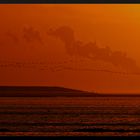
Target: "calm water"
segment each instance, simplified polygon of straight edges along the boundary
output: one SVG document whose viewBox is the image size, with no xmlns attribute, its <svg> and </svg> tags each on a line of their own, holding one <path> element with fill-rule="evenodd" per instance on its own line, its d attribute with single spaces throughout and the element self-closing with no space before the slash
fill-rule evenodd
<svg viewBox="0 0 140 140">
<path fill-rule="evenodd" d="M 96 136 L 100 135 L 107 136 L 117 135 L 121 136 L 128 135 L 140 135 L 140 98 L 138 97 L 91 97 L 73 97 L 63 98 L 57 97 L 39 98 L 33 97 L 29 98 L 25 97 L 18 98 L 12 97 L 8 98 L 4 97 L 0 97 L 0 135 L 8 135 L 6 136 L 15 135 L 24 135 L 61 136 L 65 135 L 68 136 L 74 135 L 79 136 Z"/>
</svg>

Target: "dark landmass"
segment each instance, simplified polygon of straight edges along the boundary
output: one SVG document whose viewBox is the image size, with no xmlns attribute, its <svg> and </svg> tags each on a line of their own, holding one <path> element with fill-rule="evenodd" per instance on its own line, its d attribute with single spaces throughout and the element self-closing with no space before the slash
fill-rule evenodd
<svg viewBox="0 0 140 140">
<path fill-rule="evenodd" d="M 140 94 L 103 94 L 92 92 L 78 90 L 67 88 L 61 87 L 57 87 L 41 86 L 0 86 L 0 97 L 140 97 Z"/>
<path fill-rule="evenodd" d="M 83 97 L 94 96 L 98 96 L 98 94 L 92 93 L 85 91 L 76 90 L 67 88 L 59 87 L 40 86 L 0 86 L 0 97 Z"/>
</svg>

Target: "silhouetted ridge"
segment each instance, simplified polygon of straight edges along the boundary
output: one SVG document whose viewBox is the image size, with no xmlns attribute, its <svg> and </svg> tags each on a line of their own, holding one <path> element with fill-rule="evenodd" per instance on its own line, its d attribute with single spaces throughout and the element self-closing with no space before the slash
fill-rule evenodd
<svg viewBox="0 0 140 140">
<path fill-rule="evenodd" d="M 94 96 L 98 94 L 87 92 L 88 91 L 84 91 L 72 89 L 60 87 L 54 87 L 38 86 L 1 86 L 0 89 L 0 96 L 3 97 L 59 97 L 57 96 L 64 97 L 79 97 Z"/>
<path fill-rule="evenodd" d="M 85 91 L 73 89 L 61 87 L 57 87 L 41 86 L 0 86 L 0 97 L 140 97 L 140 94 L 134 94 L 136 93 L 129 94 L 125 93 L 119 94 L 104 93 L 104 94 L 92 92 Z"/>
</svg>

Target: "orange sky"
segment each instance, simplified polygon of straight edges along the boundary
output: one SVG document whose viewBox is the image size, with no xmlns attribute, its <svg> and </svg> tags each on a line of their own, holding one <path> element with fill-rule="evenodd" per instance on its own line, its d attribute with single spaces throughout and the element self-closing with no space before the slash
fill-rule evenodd
<svg viewBox="0 0 140 140">
<path fill-rule="evenodd" d="M 109 46 L 112 52 L 119 51 L 126 53 L 126 55 L 134 60 L 139 67 L 140 65 L 140 60 L 139 49 L 140 43 L 139 39 L 140 29 L 140 5 L 136 4 L 58 4 L 37 4 L 33 5 L 19 4 L 8 4 L 2 5 L 1 3 L 0 8 L 0 59 L 0 64 L 8 64 L 8 66 L 0 66 L 0 85 L 41 85 L 62 86 L 79 89 L 100 92 L 104 92 L 118 93 L 124 92 L 128 93 L 135 92 L 140 92 L 140 75 L 127 75 L 96 71 L 86 71 L 83 69 L 106 69 L 114 71 L 128 71 L 124 70 L 118 66 L 103 60 L 94 61 L 87 58 L 83 58 L 79 55 L 77 59 L 66 53 L 66 47 L 64 41 L 47 33 L 49 29 L 56 29 L 62 26 L 70 27 L 74 33 L 74 37 L 75 41 L 80 41 L 84 44 L 91 42 L 96 42 L 99 48 L 103 48 Z M 54 68 L 50 68 L 58 66 L 58 63 L 63 63 L 65 59 L 67 61 L 66 65 L 73 70 L 62 69 L 58 71 Z M 13 66 L 9 64 L 17 62 L 27 63 L 22 66 Z M 44 61 L 45 66 L 39 63 Z M 77 62 L 73 61 L 76 59 Z M 79 68 L 83 70 L 78 70 Z M 28 40 L 26 40 L 28 36 Z"/>
</svg>

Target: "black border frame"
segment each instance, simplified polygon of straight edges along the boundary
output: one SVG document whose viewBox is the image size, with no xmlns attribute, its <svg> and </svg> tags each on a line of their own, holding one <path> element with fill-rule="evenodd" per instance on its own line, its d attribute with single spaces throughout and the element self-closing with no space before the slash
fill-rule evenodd
<svg viewBox="0 0 140 140">
<path fill-rule="evenodd" d="M 0 0 L 0 4 L 140 4 L 140 0 Z"/>
</svg>

